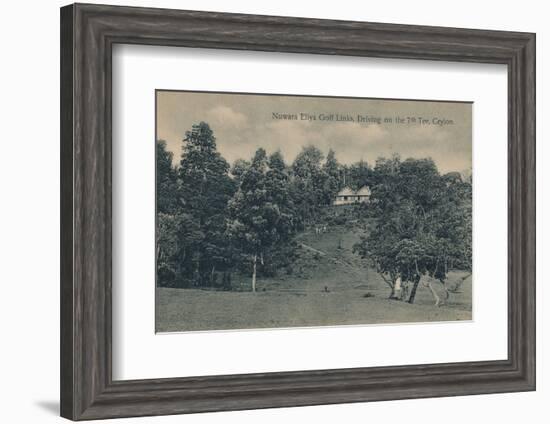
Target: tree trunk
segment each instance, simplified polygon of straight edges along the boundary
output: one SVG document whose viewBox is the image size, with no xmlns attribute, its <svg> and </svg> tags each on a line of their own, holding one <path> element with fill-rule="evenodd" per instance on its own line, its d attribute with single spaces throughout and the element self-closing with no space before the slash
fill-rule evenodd
<svg viewBox="0 0 550 424">
<path fill-rule="evenodd" d="M 472 274 L 470 273 L 462 277 L 456 282 L 455 286 L 450 289 L 451 292 L 455 293 L 459 293 L 459 291 L 462 285 Z"/>
<path fill-rule="evenodd" d="M 196 261 L 195 267 L 194 284 L 195 286 L 199 286 L 201 285 L 200 268 L 200 264 L 198 258 Z"/>
<path fill-rule="evenodd" d="M 444 300 L 440 302 L 440 306 L 442 304 L 446 304 L 448 301 L 450 297 L 450 290 L 447 288 L 446 283 L 444 279 L 441 279 L 439 280 L 443 287 L 445 295 Z"/>
<path fill-rule="evenodd" d="M 377 265 L 377 271 L 386 284 L 390 287 L 391 291 L 390 296 L 389 294 L 389 299 L 399 299 L 396 295 L 396 282 L 390 274 L 389 278 L 386 277 L 383 272 L 381 272 L 379 267 Z"/>
<path fill-rule="evenodd" d="M 253 257 L 253 266 L 252 285 L 252 292 L 256 292 L 256 271 L 257 259 L 257 255 L 256 253 Z"/>
<path fill-rule="evenodd" d="M 417 289 L 420 282 L 421 277 L 418 275 L 415 280 L 412 287 L 410 296 L 408 302 L 408 303 L 413 304 L 415 299 Z"/>
<path fill-rule="evenodd" d="M 397 277 L 394 283 L 392 290 L 393 298 L 398 299 L 402 298 L 401 297 L 401 277 Z"/>
<path fill-rule="evenodd" d="M 409 289 L 408 284 L 402 284 L 401 289 L 400 300 L 403 301 L 407 301 L 407 299 L 409 295 Z"/>
<path fill-rule="evenodd" d="M 156 255 L 157 265 L 160 260 L 161 256 L 161 252 L 160 243 L 157 243 Z"/>
<path fill-rule="evenodd" d="M 210 285 L 213 286 L 214 284 L 215 267 L 215 265 L 213 265 L 211 270 L 210 281 Z"/>
<path fill-rule="evenodd" d="M 431 292 L 435 302 L 435 306 L 439 306 L 440 304 L 440 299 L 437 293 L 431 284 L 431 282 L 427 281 L 429 282 L 424 283 L 425 286 L 429 288 Z"/>
</svg>

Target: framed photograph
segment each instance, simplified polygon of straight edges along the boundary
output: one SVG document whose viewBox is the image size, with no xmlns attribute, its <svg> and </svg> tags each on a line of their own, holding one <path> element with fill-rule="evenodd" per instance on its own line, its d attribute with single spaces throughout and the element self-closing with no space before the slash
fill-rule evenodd
<svg viewBox="0 0 550 424">
<path fill-rule="evenodd" d="M 61 415 L 78 420 L 525 391 L 535 390 L 535 34 L 526 33 L 78 4 L 61 8 Z"/>
<path fill-rule="evenodd" d="M 422 101 L 157 90 L 156 95 L 157 150 L 156 155 L 157 254 L 156 269 L 156 332 L 168 332 L 452 321 L 472 319 L 472 103 Z M 371 166 L 366 157 L 377 159 Z"/>
</svg>

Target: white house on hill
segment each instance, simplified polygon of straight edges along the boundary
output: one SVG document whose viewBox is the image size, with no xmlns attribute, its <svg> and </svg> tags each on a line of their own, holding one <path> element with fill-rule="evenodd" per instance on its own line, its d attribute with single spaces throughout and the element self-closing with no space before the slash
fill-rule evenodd
<svg viewBox="0 0 550 424">
<path fill-rule="evenodd" d="M 333 205 L 342 205 L 358 203 L 363 203 L 368 201 L 371 193 L 369 188 L 366 186 L 362 186 L 359 190 L 355 191 L 348 187 L 343 188 L 336 196 Z"/>
</svg>

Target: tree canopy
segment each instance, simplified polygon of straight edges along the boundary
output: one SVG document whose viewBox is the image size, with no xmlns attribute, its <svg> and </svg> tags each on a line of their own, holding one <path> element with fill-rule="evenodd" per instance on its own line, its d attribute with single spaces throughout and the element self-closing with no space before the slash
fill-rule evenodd
<svg viewBox="0 0 550 424">
<path fill-rule="evenodd" d="M 471 185 L 458 179 L 451 179 L 440 175 L 432 159 L 408 159 L 402 162 L 398 156 L 388 159 L 381 159 L 377 161 L 374 173 L 376 183 L 371 186 L 370 216 L 374 219 L 374 226 L 354 247 L 355 251 L 372 262 L 376 270 L 388 281 L 393 289 L 397 280 L 412 284 L 408 302 L 413 303 L 420 280 L 424 276 L 435 278 L 444 284 L 449 270 L 453 267 L 469 269 L 471 262 Z"/>
<path fill-rule="evenodd" d="M 349 209 L 349 214 L 334 215 L 335 225 L 348 225 L 348 221 L 359 218 L 369 228 L 352 249 L 367 260 L 389 285 L 393 298 L 400 285 L 411 288 L 407 300 L 413 304 L 419 283 L 423 279 L 430 288 L 430 278 L 445 284 L 450 269 L 471 270 L 472 240 L 471 228 L 472 210 L 471 178 L 464 182 L 460 173 L 440 174 L 432 159 L 379 158 L 373 168 L 363 159 L 351 165 L 340 165 L 332 148 L 325 156 L 316 146 L 304 146 L 291 164 L 286 164 L 281 151 L 268 152 L 259 147 L 251 158 L 237 159 L 231 167 L 218 151 L 213 131 L 207 123 L 200 122 L 187 131 L 182 141 L 182 153 L 177 165 L 162 139 L 156 143 L 157 237 L 157 283 L 161 286 L 177 287 L 210 286 L 228 288 L 231 273 L 238 271 L 252 276 L 252 290 L 256 290 L 257 277 L 273 271 L 292 260 L 295 236 L 325 218 L 337 193 L 346 186 L 356 190 L 367 184 L 371 192 L 369 204 Z"/>
</svg>

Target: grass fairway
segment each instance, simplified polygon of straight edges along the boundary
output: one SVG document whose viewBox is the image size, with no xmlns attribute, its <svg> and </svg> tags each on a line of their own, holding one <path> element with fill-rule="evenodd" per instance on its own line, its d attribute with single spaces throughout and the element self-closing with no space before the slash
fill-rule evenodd
<svg viewBox="0 0 550 424">
<path fill-rule="evenodd" d="M 160 332 L 316 326 L 469 320 L 471 316 L 472 293 L 471 278 L 466 279 L 460 293 L 452 294 L 446 305 L 436 307 L 428 289 L 420 284 L 414 304 L 388 299 L 389 288 L 375 271 L 367 267 L 365 262 L 352 252 L 352 246 L 359 239 L 358 231 L 341 228 L 332 228 L 329 232 L 318 235 L 306 232 L 299 236 L 300 250 L 293 275 L 258 280 L 256 294 L 245 290 L 250 287 L 250 278 L 243 276 L 236 278 L 233 283 L 240 290 L 231 292 L 210 290 L 157 288 L 156 321 L 156 331 Z M 451 282 L 465 274 L 457 272 L 448 275 Z M 435 281 L 434 288 L 442 292 L 441 284 Z"/>
</svg>

